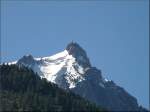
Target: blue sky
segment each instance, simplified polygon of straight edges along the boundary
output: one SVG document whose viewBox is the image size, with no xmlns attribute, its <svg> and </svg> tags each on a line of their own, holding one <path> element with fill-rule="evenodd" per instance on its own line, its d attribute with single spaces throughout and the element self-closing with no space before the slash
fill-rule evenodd
<svg viewBox="0 0 150 112">
<path fill-rule="evenodd" d="M 1 50 L 2 62 L 14 61 L 20 58 L 26 54 L 31 54 L 36 57 L 44 56 L 48 56 L 56 53 L 63 50 L 69 42 L 73 41 L 77 42 L 86 50 L 89 57 L 93 66 L 95 66 L 100 69 L 101 69 L 104 77 L 114 80 L 117 84 L 123 87 L 131 94 L 137 98 L 139 103 L 140 104 L 148 108 L 149 102 L 149 45 L 149 23 L 148 0 L 131 0 L 118 1 L 120 0 L 112 1 L 111 0 L 105 1 L 88 1 L 74 1 L 70 2 L 66 1 L 61 1 L 57 2 L 51 1 L 20 1 L 2 1 L 1 8 Z"/>
</svg>

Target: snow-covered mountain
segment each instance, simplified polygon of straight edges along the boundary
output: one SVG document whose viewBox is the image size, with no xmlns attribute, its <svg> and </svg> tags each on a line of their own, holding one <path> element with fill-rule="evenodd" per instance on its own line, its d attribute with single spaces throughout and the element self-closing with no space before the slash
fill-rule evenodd
<svg viewBox="0 0 150 112">
<path fill-rule="evenodd" d="M 77 84 L 82 81 L 85 80 L 84 77 L 85 72 L 91 67 L 89 61 L 89 60 L 86 55 L 86 53 L 81 50 L 83 48 L 80 48 L 77 44 L 73 43 L 69 45 L 68 45 L 66 49 L 63 51 L 51 56 L 47 57 L 39 58 L 35 58 L 31 55 L 27 55 L 22 57 L 17 63 L 20 66 L 25 66 L 29 68 L 30 68 L 42 78 L 46 78 L 47 80 L 52 82 L 56 84 L 65 89 L 72 88 L 76 87 Z"/>
<path fill-rule="evenodd" d="M 127 110 L 127 111 L 132 110 L 136 111 L 140 109 L 137 102 L 136 98 L 135 98 L 129 94 L 122 88 L 115 84 L 113 81 L 105 79 L 102 75 L 101 71 L 96 68 L 92 66 L 86 53 L 77 43 L 71 42 L 72 43 L 68 44 L 65 50 L 54 55 L 46 57 L 36 58 L 35 58 L 31 55 L 26 55 L 22 57 L 22 58 L 15 62 L 9 63 L 7 64 L 16 64 L 20 67 L 24 66 L 30 68 L 42 78 L 46 78 L 49 81 L 56 84 L 60 87 L 66 90 L 70 90 L 79 95 L 91 101 L 96 103 L 96 104 L 106 108 L 110 110 L 116 111 Z"/>
</svg>

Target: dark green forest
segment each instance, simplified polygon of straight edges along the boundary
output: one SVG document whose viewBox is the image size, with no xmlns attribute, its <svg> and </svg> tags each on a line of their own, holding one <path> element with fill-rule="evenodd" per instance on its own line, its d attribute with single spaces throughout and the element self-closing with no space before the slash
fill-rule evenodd
<svg viewBox="0 0 150 112">
<path fill-rule="evenodd" d="M 91 111 L 104 111 L 102 108 L 98 107 L 94 104 L 93 104 L 77 95 L 76 95 L 70 91 L 66 91 L 60 88 L 56 85 L 47 81 L 46 79 L 42 79 L 36 74 L 31 70 L 24 67 L 25 68 L 19 68 L 18 66 L 14 65 L 0 65 L 0 111 Z"/>
</svg>

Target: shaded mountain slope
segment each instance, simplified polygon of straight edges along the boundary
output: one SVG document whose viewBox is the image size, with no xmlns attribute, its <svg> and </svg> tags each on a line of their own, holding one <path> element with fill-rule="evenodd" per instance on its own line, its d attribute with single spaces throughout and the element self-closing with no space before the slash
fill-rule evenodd
<svg viewBox="0 0 150 112">
<path fill-rule="evenodd" d="M 142 109 L 140 108 L 136 98 L 128 93 L 126 90 L 115 83 L 111 80 L 104 78 L 102 72 L 91 64 L 86 52 L 80 45 L 74 42 L 72 42 L 68 44 L 64 50 L 58 53 L 51 56 L 45 57 L 36 58 L 31 55 L 26 55 L 22 57 L 22 58 L 15 62 L 9 63 L 10 64 L 15 64 L 20 67 L 24 67 L 24 66 L 33 70 L 38 76 L 42 78 L 46 78 L 48 81 L 58 85 L 58 87 L 59 87 L 67 91 L 71 91 L 76 94 L 89 100 L 95 103 L 99 106 L 105 107 L 111 111 L 141 111 Z"/>
</svg>

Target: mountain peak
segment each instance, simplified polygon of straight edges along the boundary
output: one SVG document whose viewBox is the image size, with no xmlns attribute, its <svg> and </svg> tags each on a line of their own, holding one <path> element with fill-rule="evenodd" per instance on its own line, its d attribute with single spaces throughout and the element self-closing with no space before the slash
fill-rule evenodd
<svg viewBox="0 0 150 112">
<path fill-rule="evenodd" d="M 81 46 L 75 42 L 71 41 L 73 42 L 71 42 L 67 45 L 66 49 L 68 52 L 68 53 L 72 55 L 73 54 L 81 52 L 86 52 L 81 48 L 83 47 L 79 47 Z"/>
<path fill-rule="evenodd" d="M 20 59 L 19 59 L 17 63 L 20 64 L 24 63 L 29 64 L 33 64 L 34 63 L 34 59 L 32 55 L 30 54 L 26 55 L 25 55 Z"/>
<path fill-rule="evenodd" d="M 85 51 L 80 45 L 75 42 L 70 42 L 72 43 L 69 43 L 64 51 L 58 53 L 51 56 L 39 58 L 35 58 L 31 55 L 26 55 L 24 56 L 16 62 L 12 62 L 15 63 L 20 67 L 24 66 L 30 69 L 42 78 L 46 78 L 49 81 L 56 84 L 60 87 L 66 90 L 70 90 L 75 93 L 93 102 L 106 108 L 111 111 L 121 111 L 125 110 L 130 111 L 135 110 L 135 111 L 139 110 L 138 104 L 136 98 L 135 98 L 129 94 L 122 88 L 116 84 L 112 81 L 109 81 L 104 78 L 103 78 L 101 70 L 99 70 L 95 67 L 92 67 Z"/>
<path fill-rule="evenodd" d="M 69 55 L 71 55 L 76 58 L 76 62 L 77 60 L 79 64 L 83 65 L 83 67 L 91 67 L 91 65 L 86 53 L 84 49 L 77 43 L 72 41 L 72 42 L 67 45 L 66 50 L 68 51 Z"/>
</svg>

